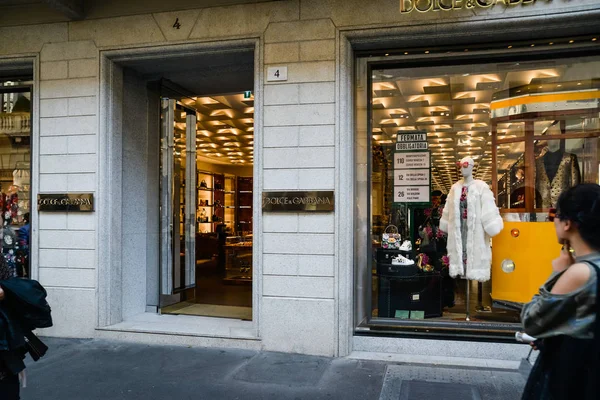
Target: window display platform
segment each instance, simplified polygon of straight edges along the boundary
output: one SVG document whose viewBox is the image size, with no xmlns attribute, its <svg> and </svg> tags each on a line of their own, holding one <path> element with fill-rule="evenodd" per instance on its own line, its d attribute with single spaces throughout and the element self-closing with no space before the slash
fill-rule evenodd
<svg viewBox="0 0 600 400">
<path fill-rule="evenodd" d="M 466 281 L 447 278 L 443 280 L 439 275 L 425 274 L 416 275 L 421 279 L 405 278 L 391 278 L 399 282 L 391 283 L 389 278 L 373 275 L 375 281 L 372 304 L 377 308 L 373 309 L 373 318 L 377 320 L 377 326 L 394 325 L 398 322 L 413 322 L 420 319 L 420 322 L 461 322 L 475 326 L 478 322 L 485 323 L 494 323 L 515 325 L 513 331 L 519 329 L 520 311 L 498 306 L 492 303 L 492 298 L 482 296 L 481 305 L 479 302 L 479 285 L 475 282 L 469 282 L 471 291 L 469 306 L 470 314 L 470 321 L 466 321 Z M 448 285 L 453 285 L 450 289 L 454 295 L 454 306 L 441 305 L 439 313 L 437 308 L 441 300 L 437 297 L 438 289 L 442 289 L 442 297 L 447 295 Z M 398 311 L 411 310 L 429 310 L 424 316 L 416 315 L 412 317 Z M 483 285 L 482 294 L 489 293 L 490 282 Z M 419 294 L 419 299 L 415 301 L 407 295 L 414 292 Z M 395 287 L 399 285 L 405 288 L 409 287 L 414 291 L 399 290 Z M 406 295 L 399 298 L 392 293 L 403 293 Z M 430 313 L 435 308 L 436 313 Z M 421 289 L 416 292 L 412 289 Z M 437 288 L 439 283 L 442 288 Z M 479 309 L 482 305 L 483 310 Z"/>
</svg>

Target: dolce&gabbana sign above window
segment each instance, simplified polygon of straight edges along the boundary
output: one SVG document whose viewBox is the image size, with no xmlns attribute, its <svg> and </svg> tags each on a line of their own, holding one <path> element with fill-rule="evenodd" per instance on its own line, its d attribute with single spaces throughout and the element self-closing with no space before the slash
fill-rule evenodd
<svg viewBox="0 0 600 400">
<path fill-rule="evenodd" d="M 327 212 L 334 211 L 334 191 L 287 191 L 285 192 L 263 192 L 262 203 L 262 207 L 263 211 L 272 211 L 295 212 L 303 211 L 306 212 Z"/>
<path fill-rule="evenodd" d="M 38 194 L 37 203 L 39 211 L 58 212 L 90 212 L 94 211 L 94 200 L 93 193 L 77 193 L 59 194 L 53 193 L 51 194 Z"/>
<path fill-rule="evenodd" d="M 533 4 L 537 2 L 543 2 L 550 3 L 552 0 L 399 0 L 400 4 L 400 12 L 403 14 L 407 14 L 413 11 L 424 13 L 432 11 L 453 11 L 465 9 L 484 9 L 502 5 L 506 7 L 511 7 L 521 5 Z"/>
</svg>

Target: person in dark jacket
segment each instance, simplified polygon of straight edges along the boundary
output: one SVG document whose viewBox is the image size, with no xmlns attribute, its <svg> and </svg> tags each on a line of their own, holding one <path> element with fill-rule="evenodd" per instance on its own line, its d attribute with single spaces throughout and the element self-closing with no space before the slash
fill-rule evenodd
<svg viewBox="0 0 600 400">
<path fill-rule="evenodd" d="M 13 277 L 4 257 L 0 257 L 0 400 L 19 400 L 20 382 L 19 375 L 24 376 L 25 365 L 23 360 L 28 352 L 35 361 L 45 354 L 47 347 L 31 332 L 37 328 L 43 328 L 52 326 L 51 311 L 46 299 L 46 291 L 37 281 Z"/>
</svg>

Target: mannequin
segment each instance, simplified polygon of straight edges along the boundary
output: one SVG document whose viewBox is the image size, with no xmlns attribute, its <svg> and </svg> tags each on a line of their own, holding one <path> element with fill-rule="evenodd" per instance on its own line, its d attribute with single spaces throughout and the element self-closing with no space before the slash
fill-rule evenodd
<svg viewBox="0 0 600 400">
<path fill-rule="evenodd" d="M 473 171 L 475 164 L 473 158 L 465 157 L 458 164 L 463 178 L 452 186 L 443 213 L 440 223 L 440 229 L 448 234 L 447 249 L 450 262 L 450 276 L 455 277 L 459 276 L 465 279 L 485 282 L 490 279 L 491 269 L 491 255 L 490 238 L 497 235 L 503 228 L 503 221 L 497 208 L 493 194 L 485 182 L 473 178 Z"/>
<path fill-rule="evenodd" d="M 491 251 L 488 239 L 497 235 L 503 228 L 503 222 L 496 205 L 493 194 L 485 182 L 473 178 L 474 159 L 466 157 L 459 162 L 463 178 L 452 186 L 440 223 L 440 229 L 448 233 L 448 252 L 450 260 L 450 273 L 452 277 L 460 276 L 465 278 L 484 282 L 490 280 L 491 258 Z"/>
<path fill-rule="evenodd" d="M 543 155 L 536 159 L 536 177 L 535 177 L 537 196 L 536 197 L 536 207 L 545 209 L 554 207 L 559 195 L 565 190 L 580 183 L 581 177 L 578 160 L 576 155 L 564 151 L 561 141 L 555 140 L 550 140 L 547 145 L 547 150 Z"/>
</svg>

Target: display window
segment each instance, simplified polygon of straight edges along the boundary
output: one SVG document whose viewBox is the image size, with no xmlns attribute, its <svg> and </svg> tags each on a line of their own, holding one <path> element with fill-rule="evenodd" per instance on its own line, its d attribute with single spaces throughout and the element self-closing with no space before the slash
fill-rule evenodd
<svg viewBox="0 0 600 400">
<path fill-rule="evenodd" d="M 591 53 L 567 56 L 568 52 L 553 54 L 511 54 L 504 45 L 504 51 L 481 50 L 486 56 L 477 57 L 475 49 L 468 58 L 440 48 L 437 57 L 431 56 L 429 50 L 421 52 L 423 57 L 402 58 L 410 52 L 396 51 L 397 57 L 358 57 L 356 79 L 356 239 L 357 325 L 374 327 L 405 326 L 413 330 L 438 328 L 464 330 L 465 326 L 508 334 L 520 326 L 520 306 L 530 299 L 551 272 L 551 261 L 560 251 L 548 215 L 563 190 L 583 182 L 599 182 L 600 57 Z"/>
<path fill-rule="evenodd" d="M 0 229 L 0 261 L 7 264 L 13 276 L 30 277 L 30 205 L 31 181 L 30 177 L 31 143 L 31 81 L 20 79 L 0 81 L 0 221 L 2 225 Z"/>
</svg>

